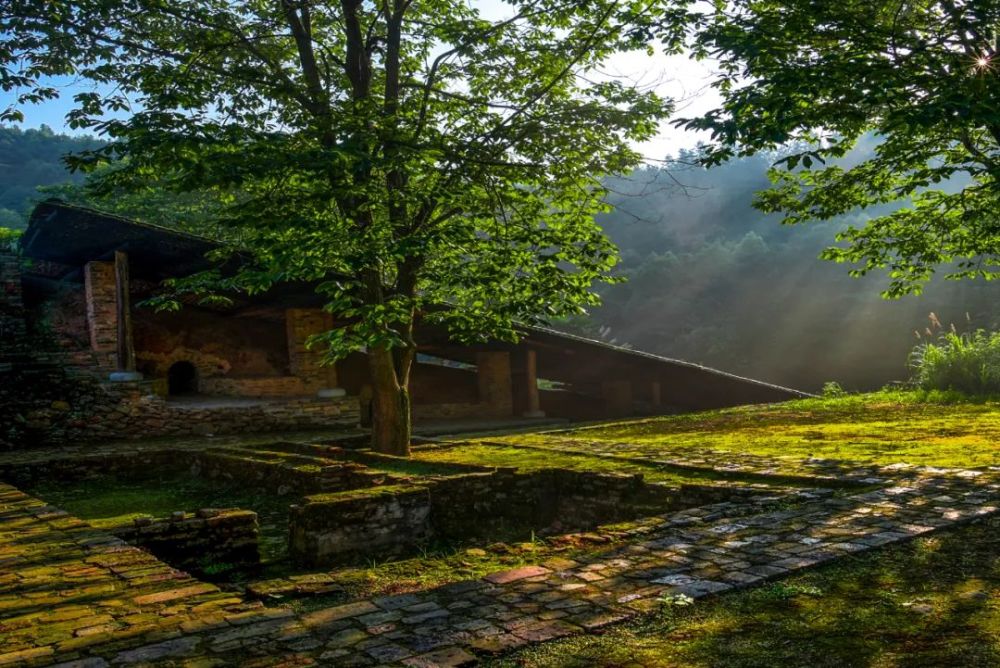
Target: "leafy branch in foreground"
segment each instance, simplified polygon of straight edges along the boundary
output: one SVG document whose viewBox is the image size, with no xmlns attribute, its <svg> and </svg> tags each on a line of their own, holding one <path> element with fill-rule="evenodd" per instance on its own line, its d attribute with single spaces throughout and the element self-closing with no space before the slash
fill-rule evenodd
<svg viewBox="0 0 1000 668">
<path fill-rule="evenodd" d="M 896 202 L 901 208 L 838 235 L 841 245 L 824 253 L 826 259 L 857 264 L 856 276 L 885 268 L 891 280 L 885 295 L 895 297 L 919 290 L 940 265 L 949 265 L 949 278 L 996 278 L 1000 253 L 1000 99 L 997 27 L 1000 23 L 1000 4 L 994 0 L 931 0 L 916 2 L 851 0 L 822 4 L 807 0 L 734 0 L 692 17 L 698 24 L 693 41 L 695 57 L 713 56 L 719 60 L 721 73 L 715 85 L 723 97 L 723 105 L 699 118 L 678 121 L 685 128 L 710 131 L 714 140 L 704 162 L 715 165 L 735 155 L 748 155 L 790 144 L 802 147 L 776 163 L 772 175 L 777 185 L 759 196 L 758 206 L 766 212 L 782 212 L 786 223 L 831 219 L 861 208 Z M 850 149 L 871 132 L 881 141 L 873 156 L 853 165 Z"/>
</svg>

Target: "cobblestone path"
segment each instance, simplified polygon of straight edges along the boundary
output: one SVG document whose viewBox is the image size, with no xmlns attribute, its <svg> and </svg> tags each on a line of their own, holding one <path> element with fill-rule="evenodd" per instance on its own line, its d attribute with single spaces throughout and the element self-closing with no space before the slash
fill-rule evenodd
<svg viewBox="0 0 1000 668">
<path fill-rule="evenodd" d="M 356 601 L 304 614 L 249 603 L 177 571 L 66 514 L 5 485 L 0 485 L 0 665 L 46 665 L 68 662 L 72 666 L 153 665 L 182 661 L 187 665 L 455 666 L 474 663 L 479 656 L 511 650 L 527 644 L 594 630 L 656 609 L 663 598 L 681 595 L 695 599 L 750 585 L 862 551 L 995 513 L 1000 499 L 1000 473 L 896 466 L 865 472 L 893 482 L 874 490 L 838 496 L 823 490 L 800 496 L 798 502 L 763 510 L 749 504 L 723 503 L 672 513 L 640 524 L 625 543 L 579 561 L 558 559 L 418 593 Z"/>
</svg>

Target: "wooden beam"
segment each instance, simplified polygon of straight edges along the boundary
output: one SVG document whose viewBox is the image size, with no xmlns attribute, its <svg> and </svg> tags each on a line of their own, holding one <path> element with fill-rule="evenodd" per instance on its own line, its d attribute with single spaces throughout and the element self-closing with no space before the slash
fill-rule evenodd
<svg viewBox="0 0 1000 668">
<path fill-rule="evenodd" d="M 128 255 L 122 251 L 115 251 L 114 256 L 117 321 L 117 354 L 119 371 L 134 372 L 136 368 L 130 302 L 130 287 Z"/>
</svg>

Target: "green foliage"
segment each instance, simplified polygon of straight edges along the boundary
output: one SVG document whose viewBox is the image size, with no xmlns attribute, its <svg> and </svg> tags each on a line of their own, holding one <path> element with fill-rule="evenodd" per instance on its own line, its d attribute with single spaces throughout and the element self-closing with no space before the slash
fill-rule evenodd
<svg viewBox="0 0 1000 668">
<path fill-rule="evenodd" d="M 101 146 L 103 142 L 90 137 L 73 137 L 56 133 L 46 125 L 38 129 L 21 130 L 17 128 L 0 126 L 0 227 L 24 228 L 33 203 L 42 198 L 37 187 L 82 182 L 82 175 L 74 175 L 67 168 L 64 159 L 69 154 L 92 150 Z"/>
<path fill-rule="evenodd" d="M 788 601 L 800 596 L 819 597 L 823 595 L 823 591 L 818 587 L 812 585 L 795 583 L 779 582 L 766 587 L 763 587 L 754 591 L 753 596 L 763 602 L 782 601 Z"/>
<path fill-rule="evenodd" d="M 80 93 L 68 122 L 110 138 L 111 144 L 72 161 L 77 168 L 95 168 L 116 157 L 127 159 L 94 182 L 95 193 L 140 192 L 151 182 L 178 192 L 212 191 L 229 196 L 216 220 L 239 230 L 239 253 L 250 260 L 236 276 L 211 281 L 217 288 L 257 292 L 287 279 L 317 281 L 330 309 L 346 323 L 323 338 L 336 356 L 362 347 L 411 347 L 409 327 L 416 312 L 425 312 L 460 338 L 514 337 L 514 321 L 539 322 L 575 312 L 596 300 L 587 289 L 613 266 L 617 254 L 591 218 L 605 207 L 598 176 L 631 168 L 640 158 L 629 146 L 652 135 L 670 107 L 655 96 L 615 81 L 587 80 L 614 53 L 646 47 L 650 28 L 664 18 L 661 2 L 513 3 L 505 20 L 489 20 L 470 2 L 304 4 L 296 7 L 250 0 L 235 2 L 123 3 L 95 0 L 58 3 L 18 0 L 0 15 L 0 27 L 14 37 L 2 54 L 5 90 L 23 89 L 19 103 L 43 101 L 59 94 L 43 77 L 68 73 L 114 87 L 113 93 Z M 140 110 L 124 119 L 114 115 L 140 101 Z M 23 113 L 18 105 L 5 112 L 16 121 Z"/>
<path fill-rule="evenodd" d="M 234 229 L 218 224 L 217 219 L 231 195 L 203 189 L 190 192 L 175 192 L 154 177 L 144 183 L 127 188 L 123 187 L 102 188 L 100 184 L 111 178 L 115 171 L 123 169 L 124 165 L 120 163 L 98 165 L 91 169 L 82 183 L 70 182 L 37 188 L 43 197 L 54 197 L 66 202 L 90 207 L 136 220 L 212 237 L 219 240 L 231 238 Z"/>
<path fill-rule="evenodd" d="M 629 170 L 640 161 L 632 145 L 652 137 L 671 106 L 652 93 L 599 73 L 613 55 L 647 47 L 653 33 L 673 24 L 669 0 L 512 1 L 501 18 L 488 18 L 472 0 L 393 0 L 381 3 L 346 0 L 342 3 L 203 0 L 117 2 L 112 0 L 11 0 L 0 13 L 0 32 L 10 36 L 0 47 L 0 88 L 16 93 L 15 105 L 0 114 L 0 120 L 20 120 L 23 106 L 59 96 L 47 77 L 72 74 L 98 84 L 97 91 L 77 94 L 68 124 L 109 138 L 109 145 L 72 159 L 72 166 L 88 170 L 121 160 L 91 185 L 96 196 L 157 186 L 179 193 L 210 192 L 222 202 L 213 220 L 233 230 L 215 260 L 230 267 L 170 285 L 177 292 L 263 291 L 288 280 L 312 283 L 336 318 L 336 327 L 313 341 L 327 345 L 332 359 L 366 349 L 373 385 L 373 434 L 379 450 L 404 453 L 409 441 L 407 382 L 415 354 L 414 325 L 418 318 L 443 327 L 458 341 L 517 338 L 516 322 L 534 324 L 577 313 L 598 302 L 590 286 L 609 277 L 618 253 L 592 219 L 607 208 L 600 177 Z M 663 36 L 670 49 L 680 47 L 677 31 Z"/>
<path fill-rule="evenodd" d="M 4 250 L 8 251 L 16 248 L 18 240 L 22 234 L 22 230 L 0 226 L 0 250 Z"/>
<path fill-rule="evenodd" d="M 696 56 L 718 58 L 722 74 L 714 84 L 724 97 L 722 106 L 699 118 L 678 121 L 686 128 L 711 131 L 714 142 L 705 162 L 716 165 L 735 155 L 748 155 L 791 144 L 797 149 L 776 162 L 774 188 L 761 194 L 758 204 L 764 211 L 781 213 L 785 223 L 832 219 L 856 210 L 887 203 L 899 203 L 902 207 L 839 233 L 840 245 L 825 252 L 827 260 L 855 263 L 855 276 L 885 268 L 891 281 L 885 295 L 893 297 L 920 290 L 938 266 L 947 265 L 950 278 L 997 277 L 1000 240 L 996 221 L 1000 218 L 1000 94 L 995 28 L 1000 18 L 1000 4 L 994 0 L 964 3 L 942 0 L 914 3 L 855 0 L 827 4 L 806 0 L 737 0 L 696 15 L 699 26 L 693 44 Z M 856 162 L 829 163 L 845 156 L 861 137 L 873 132 L 882 140 L 874 155 Z"/>
<path fill-rule="evenodd" d="M 836 398 L 846 396 L 847 392 L 842 388 L 840 384 L 834 381 L 830 381 L 823 384 L 822 395 L 825 398 Z"/>
<path fill-rule="evenodd" d="M 1000 332 L 988 332 L 983 329 L 968 333 L 960 333 L 953 331 L 941 332 L 935 340 L 925 342 L 914 348 L 911 358 L 916 383 L 925 390 L 955 391 L 969 395 L 994 395 L 1000 393 Z"/>
<path fill-rule="evenodd" d="M 615 272 L 627 281 L 601 288 L 602 305 L 562 325 L 587 336 L 808 391 L 820 392 L 824 381 L 834 380 L 850 391 L 873 390 L 892 380 L 904 380 L 910 375 L 906 364 L 914 329 L 922 329 L 929 309 L 949 320 L 962 320 L 966 312 L 985 328 L 1000 328 L 996 307 L 1000 285 L 979 281 L 932 281 L 919 299 L 883 300 L 879 295 L 883 280 L 875 275 L 853 280 L 840 266 L 817 259 L 832 235 L 851 226 L 864 226 L 871 218 L 891 213 L 895 206 L 888 204 L 833 219 L 822 225 L 791 228 L 778 224 L 778 217 L 753 208 L 753 194 L 769 186 L 767 174 L 773 156 L 759 155 L 736 158 L 711 169 L 693 168 L 703 153 L 685 150 L 661 168 L 641 168 L 626 176 L 606 180 L 614 210 L 597 219 L 619 250 L 623 260 Z M 874 158 L 879 141 L 866 135 L 843 163 Z"/>
</svg>

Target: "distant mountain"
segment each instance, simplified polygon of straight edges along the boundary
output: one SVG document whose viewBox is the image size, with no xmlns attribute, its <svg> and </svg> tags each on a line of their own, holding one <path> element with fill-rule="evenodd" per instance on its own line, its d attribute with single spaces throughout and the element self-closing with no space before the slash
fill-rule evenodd
<svg viewBox="0 0 1000 668">
<path fill-rule="evenodd" d="M 83 175 L 70 173 L 63 161 L 64 155 L 96 148 L 102 145 L 102 141 L 92 138 L 58 134 L 43 124 L 39 129 L 22 130 L 14 127 L 0 127 L 0 227 L 20 229 L 26 226 L 28 216 L 35 202 L 45 196 L 38 192 L 38 187 L 70 183 L 82 183 Z"/>
</svg>

